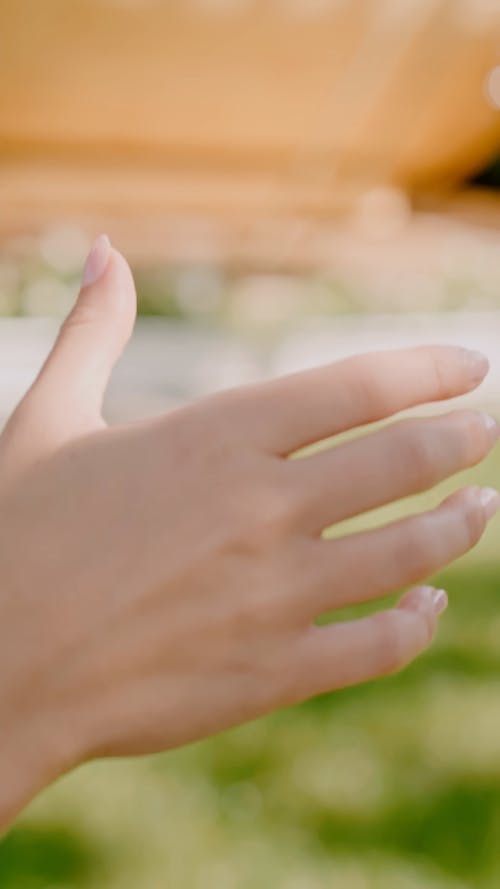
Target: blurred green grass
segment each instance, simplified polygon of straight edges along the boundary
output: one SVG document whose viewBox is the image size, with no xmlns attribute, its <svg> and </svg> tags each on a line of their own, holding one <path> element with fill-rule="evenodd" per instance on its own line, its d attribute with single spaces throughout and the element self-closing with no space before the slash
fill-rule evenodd
<svg viewBox="0 0 500 889">
<path fill-rule="evenodd" d="M 436 579 L 450 592 L 450 606 L 433 649 L 401 675 L 317 699 L 180 751 L 138 761 L 106 762 L 87 766 L 65 778 L 35 801 L 0 847 L 0 886 L 4 889 L 196 889 L 468 889 L 497 889 L 500 884 L 500 601 L 499 521 L 494 522 L 478 549 Z M 396 517 L 400 512 L 431 506 L 452 489 L 469 482 L 500 485 L 500 455 L 496 452 L 480 467 L 429 494 L 368 517 L 363 525 Z"/>
</svg>

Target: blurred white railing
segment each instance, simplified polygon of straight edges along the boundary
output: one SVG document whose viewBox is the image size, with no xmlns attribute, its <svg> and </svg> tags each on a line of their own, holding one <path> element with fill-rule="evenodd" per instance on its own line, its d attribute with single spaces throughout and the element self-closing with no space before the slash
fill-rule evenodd
<svg viewBox="0 0 500 889">
<path fill-rule="evenodd" d="M 340 316 L 334 319 L 313 318 L 264 342 L 219 331 L 156 319 L 142 319 L 138 322 L 133 339 L 115 372 L 107 398 L 106 411 L 111 420 L 130 420 L 165 411 L 189 399 L 220 389 L 259 380 L 338 359 L 359 352 L 427 343 L 459 344 L 486 352 L 491 362 L 491 374 L 480 389 L 466 398 L 471 404 L 485 407 L 493 411 L 500 402 L 500 311 L 479 313 Z M 30 318 L 26 319 L 4 319 L 0 321 L 0 419 L 4 420 L 33 380 L 57 333 L 58 321 Z"/>
</svg>

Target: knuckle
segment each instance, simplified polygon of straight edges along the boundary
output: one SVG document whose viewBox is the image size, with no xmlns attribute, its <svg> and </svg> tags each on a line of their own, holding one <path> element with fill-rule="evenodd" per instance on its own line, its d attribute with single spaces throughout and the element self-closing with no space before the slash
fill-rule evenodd
<svg viewBox="0 0 500 889">
<path fill-rule="evenodd" d="M 217 418 L 212 417 L 212 422 L 207 422 L 204 412 L 196 405 L 188 405 L 161 420 L 159 426 L 163 440 L 163 449 L 179 467 L 191 466 L 202 467 L 207 476 L 215 481 L 221 475 L 230 479 L 235 471 L 241 473 L 245 455 L 226 435 L 226 430 L 220 426 Z"/>
<path fill-rule="evenodd" d="M 380 675 L 389 675 L 398 671 L 405 665 L 406 661 L 405 653 L 399 627 L 398 613 L 395 611 L 382 612 L 374 617 L 377 639 L 375 650 L 375 658 L 377 666 L 377 673 Z"/>
<path fill-rule="evenodd" d="M 249 641 L 255 643 L 266 638 L 270 627 L 274 622 L 275 617 L 272 606 L 256 599 L 255 595 L 244 595 L 238 602 L 233 612 L 230 623 L 231 627 L 231 639 L 242 644 Z"/>
<path fill-rule="evenodd" d="M 259 517 L 259 528 L 273 539 L 277 537 L 287 536 L 296 525 L 298 505 L 298 499 L 290 486 L 272 484 L 265 487 L 257 496 L 256 512 Z"/>
<path fill-rule="evenodd" d="M 401 439 L 398 451 L 404 470 L 411 475 L 413 489 L 417 491 L 432 487 L 453 470 L 469 467 L 483 458 L 487 444 L 487 435 L 484 422 L 476 412 L 461 412 L 441 418 L 437 421 L 408 421 L 402 425 Z"/>
<path fill-rule="evenodd" d="M 485 424 L 480 415 L 472 410 L 450 414 L 435 421 L 408 421 L 402 425 L 403 429 L 399 451 L 403 465 L 411 473 L 415 491 L 432 487 L 453 471 L 472 466 L 483 458 L 488 447 L 488 437 Z"/>
<path fill-rule="evenodd" d="M 282 627 L 282 613 L 277 618 L 276 625 L 282 629 L 278 644 L 273 640 L 272 676 L 269 683 L 272 696 L 276 704 L 280 706 L 287 706 L 305 699 L 318 690 L 318 675 L 320 663 L 323 668 L 323 681 L 325 672 L 323 658 L 316 652 L 312 652 L 310 646 L 309 627 Z"/>
<path fill-rule="evenodd" d="M 438 397 L 444 400 L 451 397 L 456 393 L 457 385 L 457 367 L 455 350 L 439 348 L 429 348 L 429 360 L 432 383 L 432 387 L 435 391 Z"/>
<path fill-rule="evenodd" d="M 266 485 L 247 485 L 240 504 L 231 513 L 230 520 L 227 524 L 228 532 L 227 542 L 232 550 L 249 556 L 275 549 L 281 543 L 289 538 L 296 528 L 297 524 L 296 517 L 297 511 L 295 499 L 288 490 L 272 484 Z"/>
<path fill-rule="evenodd" d="M 464 535 L 464 545 L 467 550 L 476 545 L 479 541 L 483 533 L 485 526 L 485 519 L 483 511 L 477 499 L 469 497 L 468 501 L 462 511 L 460 520 Z"/>
<path fill-rule="evenodd" d="M 288 461 L 280 461 L 273 459 L 261 461 L 260 474 L 260 483 L 251 485 L 253 494 L 254 508 L 258 510 L 266 527 L 287 530 L 296 523 L 302 510 L 304 493 L 301 482 L 292 470 L 291 465 Z"/>
<path fill-rule="evenodd" d="M 192 409 L 188 406 L 160 420 L 157 427 L 160 443 L 160 454 L 162 462 L 167 460 L 176 466 L 179 475 L 200 465 L 208 470 L 208 456 L 210 452 L 210 443 L 205 437 L 201 438 L 201 431 L 194 420 Z M 203 449 L 199 447 L 200 440 L 203 440 Z"/>
<path fill-rule="evenodd" d="M 275 677 L 273 685 L 273 692 L 275 701 L 281 706 L 288 706 L 299 702 L 306 697 L 309 689 L 307 672 L 304 671 L 304 665 L 302 661 L 291 654 L 288 658 L 283 658 L 283 663 L 280 665 L 281 669 L 275 673 Z M 293 653 L 292 644 L 290 648 Z"/>
<path fill-rule="evenodd" d="M 241 394 L 239 389 L 232 389 L 208 395 L 196 405 L 196 411 L 199 422 L 205 429 L 208 436 L 216 430 L 217 438 L 234 444 L 241 441 L 243 437 L 240 428 L 238 413 L 241 403 Z"/>
<path fill-rule="evenodd" d="M 352 397 L 359 407 L 361 412 L 367 416 L 379 417 L 377 416 L 392 413 L 392 407 L 389 395 L 383 386 L 381 385 L 373 371 L 373 365 L 365 358 L 358 358 L 351 377 L 350 389 Z"/>
<path fill-rule="evenodd" d="M 484 416 L 474 411 L 469 411 L 462 414 L 464 421 L 464 431 L 462 436 L 464 464 L 469 465 L 479 462 L 484 456 L 491 446 L 491 440 L 487 430 Z"/>
<path fill-rule="evenodd" d="M 450 471 L 470 467 L 483 459 L 490 446 L 486 425 L 482 416 L 477 411 L 456 411 L 438 419 L 434 425 L 435 435 L 438 441 L 440 451 Z"/>
<path fill-rule="evenodd" d="M 416 491 L 433 486 L 441 479 L 441 467 L 437 449 L 433 437 L 425 425 L 418 420 L 410 424 L 405 424 L 399 451 L 405 471 L 410 474 L 412 487 Z"/>
<path fill-rule="evenodd" d="M 458 467 L 464 467 L 470 465 L 480 457 L 479 444 L 482 451 L 482 446 L 484 439 L 484 429 L 477 415 L 472 412 L 461 412 L 450 416 L 451 426 L 447 427 L 449 431 L 448 440 L 449 440 L 448 447 L 454 458 L 454 464 Z"/>
<path fill-rule="evenodd" d="M 438 562 L 436 551 L 435 537 L 427 532 L 425 520 L 425 516 L 419 516 L 412 519 L 398 538 L 395 549 L 395 559 L 397 576 L 408 583 L 418 580 L 433 573 Z"/>
<path fill-rule="evenodd" d="M 61 327 L 61 333 L 63 334 L 68 331 L 93 325 L 98 319 L 98 310 L 91 300 L 80 298 L 73 309 L 64 321 Z"/>
</svg>

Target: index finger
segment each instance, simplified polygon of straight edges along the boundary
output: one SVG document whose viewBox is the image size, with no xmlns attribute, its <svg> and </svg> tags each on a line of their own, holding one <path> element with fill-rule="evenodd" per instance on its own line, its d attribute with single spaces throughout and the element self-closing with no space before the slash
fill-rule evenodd
<svg viewBox="0 0 500 889">
<path fill-rule="evenodd" d="M 366 354 L 254 386 L 223 396 L 231 400 L 231 419 L 248 439 L 274 453 L 286 456 L 306 446 L 353 428 L 384 419 L 413 406 L 450 399 L 470 391 L 480 384 L 489 370 L 489 362 L 482 353 L 452 346 L 427 346 L 409 349 Z"/>
</svg>

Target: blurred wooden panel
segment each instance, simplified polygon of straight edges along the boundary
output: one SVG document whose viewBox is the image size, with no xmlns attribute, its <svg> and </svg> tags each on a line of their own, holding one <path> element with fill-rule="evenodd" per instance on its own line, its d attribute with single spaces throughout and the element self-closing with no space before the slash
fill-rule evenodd
<svg viewBox="0 0 500 889">
<path fill-rule="evenodd" d="M 13 215 L 44 211 L 38 202 L 51 200 L 65 212 L 72 207 L 112 205 L 114 212 L 134 212 L 134 201 L 193 212 L 238 208 L 268 212 L 274 206 L 280 212 L 332 212 L 346 205 L 353 195 L 382 181 L 416 189 L 444 179 L 453 181 L 479 166 L 500 144 L 500 113 L 487 100 L 484 85 L 488 72 L 500 62 L 500 0 L 168 0 L 0 0 L 0 184 Z"/>
</svg>

